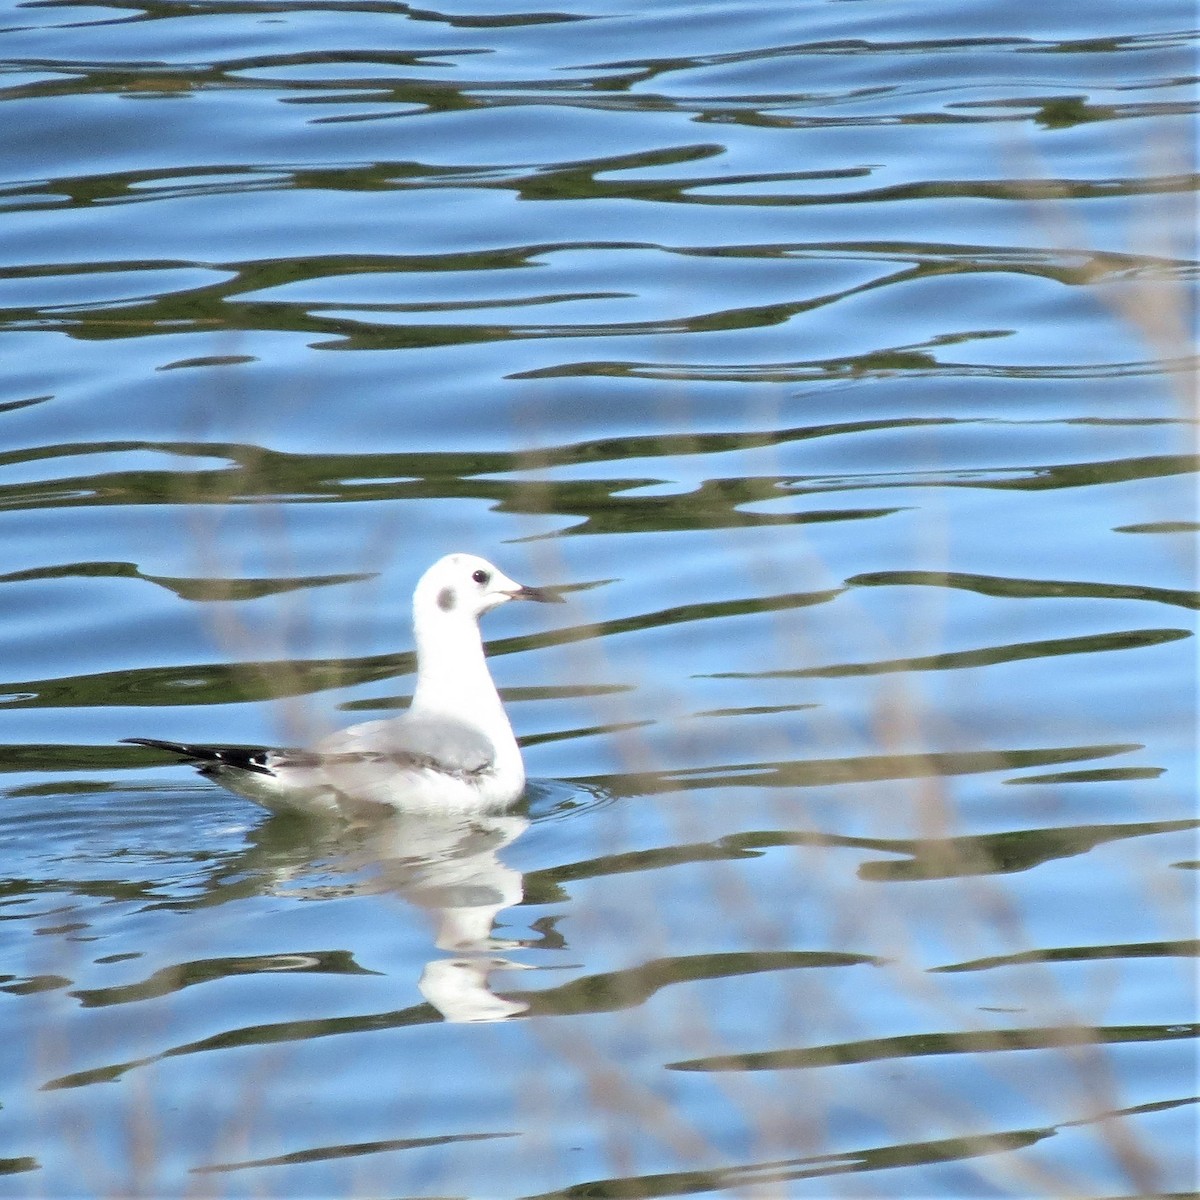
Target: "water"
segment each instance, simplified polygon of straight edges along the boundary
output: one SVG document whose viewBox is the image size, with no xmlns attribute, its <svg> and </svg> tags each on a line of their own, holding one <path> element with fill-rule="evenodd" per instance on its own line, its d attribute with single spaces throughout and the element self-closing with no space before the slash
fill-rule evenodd
<svg viewBox="0 0 1200 1200">
<path fill-rule="evenodd" d="M 792 1196 L 1124 1196 L 1181 1193 L 1195 1185 L 1195 411 L 1189 400 L 1194 16 L 1188 6 L 713 2 L 520 11 L 503 5 L 47 2 L 4 6 L 0 246 L 3 737 L 0 1191 L 11 1196 L 667 1196 L 729 1191 Z M 522 582 L 568 586 L 570 606 L 511 606 L 485 620 L 490 652 L 533 777 L 526 805 L 508 816 L 325 829 L 266 813 L 121 737 L 276 743 L 391 711 L 412 692 L 408 597 L 423 566 L 451 548 L 486 554 Z"/>
</svg>

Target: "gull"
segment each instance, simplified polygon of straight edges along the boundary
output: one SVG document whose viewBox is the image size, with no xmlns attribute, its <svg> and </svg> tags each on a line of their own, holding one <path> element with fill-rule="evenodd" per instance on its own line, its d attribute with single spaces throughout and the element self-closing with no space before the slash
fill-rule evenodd
<svg viewBox="0 0 1200 1200">
<path fill-rule="evenodd" d="M 457 552 L 439 559 L 419 579 L 413 598 L 413 624 L 417 657 L 417 681 L 410 707 L 398 717 L 361 723 L 329 735 L 310 749 L 264 749 L 256 747 L 179 743 L 150 738 L 130 738 L 123 741 L 175 753 L 227 788 L 272 809 L 358 816 L 363 805 L 430 812 L 480 812 L 506 809 L 522 796 L 526 777 L 520 749 L 488 668 L 478 624 L 481 615 L 510 600 L 563 602 L 553 590 L 521 586 L 483 558 Z"/>
</svg>

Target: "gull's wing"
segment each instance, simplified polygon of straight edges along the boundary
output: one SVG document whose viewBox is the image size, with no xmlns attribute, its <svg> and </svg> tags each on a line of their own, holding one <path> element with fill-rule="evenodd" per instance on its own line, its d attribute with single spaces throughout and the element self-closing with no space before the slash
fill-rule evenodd
<svg viewBox="0 0 1200 1200">
<path fill-rule="evenodd" d="M 449 775 L 477 775 L 490 769 L 495 763 L 495 748 L 489 738 L 477 729 L 452 717 L 407 714 L 393 719 L 371 721 L 342 730 L 323 740 L 316 749 L 316 755 L 323 760 L 342 761 L 360 759 L 392 764 L 399 769 L 406 767 L 439 771 Z"/>
</svg>

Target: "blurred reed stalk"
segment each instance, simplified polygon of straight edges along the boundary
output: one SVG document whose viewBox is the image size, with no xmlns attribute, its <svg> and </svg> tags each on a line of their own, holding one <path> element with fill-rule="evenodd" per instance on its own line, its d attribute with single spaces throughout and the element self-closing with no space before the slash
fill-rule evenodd
<svg viewBox="0 0 1200 1200">
<path fill-rule="evenodd" d="M 1024 922 L 1001 863 L 991 860 L 986 843 L 967 835 L 953 784 L 930 757 L 928 769 L 907 781 L 847 787 L 846 808 L 873 815 L 884 838 L 893 834 L 896 810 L 907 812 L 915 845 L 940 877 L 959 880 L 954 906 L 922 913 L 926 928 L 911 929 L 880 888 L 865 908 L 862 895 L 848 896 L 840 923 L 843 930 L 870 929 L 889 952 L 883 968 L 898 991 L 940 1018 L 998 1088 L 1026 1093 L 1030 1113 L 1042 1108 L 1045 1066 L 1029 1078 L 1002 1030 L 959 1002 L 922 961 L 917 946 L 932 928 L 968 961 L 982 944 L 1002 944 L 1023 963 L 1016 987 L 1024 1011 L 1021 1024 L 1046 1034 L 1043 1054 L 1055 1055 L 1061 1109 L 1080 1113 L 1117 1171 L 1139 1195 L 1155 1195 L 1165 1178 L 1155 1150 L 1120 1112 L 1128 1107 L 1109 1048 L 1092 1035 L 1112 997 L 1101 986 L 1088 1004 L 1066 994 Z M 613 1008 L 626 1014 L 625 1030 L 609 1047 L 559 1036 L 550 1022 L 538 1028 L 544 1046 L 580 1074 L 607 1132 L 616 1179 L 635 1171 L 629 1121 L 677 1157 L 683 1181 L 694 1171 L 694 1188 L 722 1188 L 721 1151 L 683 1112 L 621 1070 L 622 1046 L 690 1041 L 698 1058 L 731 1051 L 702 1006 L 680 1002 L 672 1009 L 679 1026 L 659 1037 L 640 994 L 609 997 Z M 1195 227 L 1190 193 L 1168 190 L 1137 234 L 1147 233 L 1142 265 L 1134 271 L 1099 252 L 1089 255 L 1078 280 L 1141 337 L 1175 394 L 1190 449 L 1197 410 L 1193 304 L 1177 263 L 1195 257 Z M 835 1095 L 818 1072 L 805 1072 L 802 1092 L 786 1070 L 768 1087 L 733 1070 L 715 1079 L 742 1127 L 759 1130 L 759 1160 L 794 1161 L 798 1151 L 819 1156 L 832 1113 L 851 1104 L 901 1139 L 921 1139 L 931 1126 L 971 1141 L 994 1119 L 969 1098 L 946 1087 L 922 1092 Z M 901 755 L 948 738 L 970 747 L 971 731 L 948 728 L 945 713 L 934 717 L 923 706 L 919 677 L 908 673 L 886 678 L 879 686 L 871 722 L 880 754 Z M 999 1134 L 982 1137 L 970 1167 L 999 1195 L 1083 1198 L 1093 1194 L 1093 1181 L 1015 1153 L 1023 1144 Z M 742 880 L 736 863 L 717 858 L 707 864 L 712 910 L 724 925 L 744 931 L 764 949 L 778 949 L 779 922 Z M 630 783 L 671 767 L 654 759 L 653 740 L 640 732 L 639 681 L 629 679 L 603 700 L 595 723 L 618 745 Z M 788 527 L 789 545 L 767 560 L 746 561 L 734 535 L 726 540 L 733 571 L 716 562 L 712 570 L 759 579 L 764 599 L 778 593 L 780 580 L 838 586 L 803 543 L 802 526 Z M 836 874 L 829 869 L 818 820 L 802 790 L 791 789 L 775 803 L 780 829 L 806 835 L 794 849 L 796 876 L 823 890 L 836 909 Z M 790 997 L 804 995 L 804 1009 L 760 1015 L 777 1041 L 787 1028 L 803 1045 L 816 1030 L 837 1030 L 847 1040 L 855 1035 L 853 1015 L 836 1009 L 832 993 L 808 976 Z M 651 962 L 670 950 L 671 936 L 654 892 L 655 875 L 636 873 L 622 877 L 625 910 L 645 914 L 634 929 L 640 961 Z M 1167 894 L 1148 871 L 1144 885 L 1166 928 L 1188 933 L 1195 898 L 1184 880 Z M 636 803 L 654 806 L 677 846 L 703 835 L 689 824 L 686 795 L 638 794 Z M 603 668 L 603 623 L 593 619 L 590 636 L 570 642 L 571 678 L 612 678 Z M 775 612 L 782 663 L 813 659 L 801 609 L 789 608 Z M 1052 189 L 1039 186 L 1028 197 L 1034 219 L 1055 226 L 1062 247 L 1086 244 L 1065 219 Z M 657 705 L 656 734 L 669 725 L 686 744 L 700 714 L 689 709 L 682 679 L 679 694 Z M 856 624 L 844 641 L 882 647 L 887 638 L 849 604 Z M 618 937 L 600 916 L 576 914 L 577 937 Z M 773 739 L 745 747 L 747 763 L 795 755 Z M 930 604 L 925 628 L 913 631 L 927 647 L 939 644 L 938 616 Z M 829 1183 L 847 1196 L 870 1194 L 860 1177 L 839 1186 L 833 1170 Z M 696 426 L 679 411 L 670 452 L 679 453 L 678 430 Z M 548 492 L 531 487 L 522 507 L 540 499 L 554 512 Z M 621 853 L 624 829 L 613 816 L 613 853 Z M 816 739 L 827 715 L 816 712 L 809 723 Z M 775 428 L 787 428 L 782 396 Z M 760 1195 L 751 1173 L 745 1174 L 745 1190 Z M 945 544 L 940 529 L 933 528 L 929 545 Z M 642 890 L 641 903 L 630 901 L 629 890 Z"/>
</svg>

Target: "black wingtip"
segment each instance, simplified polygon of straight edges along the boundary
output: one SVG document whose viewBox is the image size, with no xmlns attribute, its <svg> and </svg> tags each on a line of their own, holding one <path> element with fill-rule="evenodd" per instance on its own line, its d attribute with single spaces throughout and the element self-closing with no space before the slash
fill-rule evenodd
<svg viewBox="0 0 1200 1200">
<path fill-rule="evenodd" d="M 195 744 L 186 744 L 151 738 L 121 738 L 122 743 L 139 745 L 177 755 L 187 762 L 198 766 L 202 772 L 219 765 L 253 773 L 270 775 L 274 773 L 266 766 L 267 752 L 262 747 L 239 746 L 210 746 Z"/>
<path fill-rule="evenodd" d="M 208 757 L 203 751 L 202 747 L 149 738 L 125 738 L 120 740 L 122 744 L 133 744 L 177 754 L 190 759 L 203 759 Z"/>
</svg>

